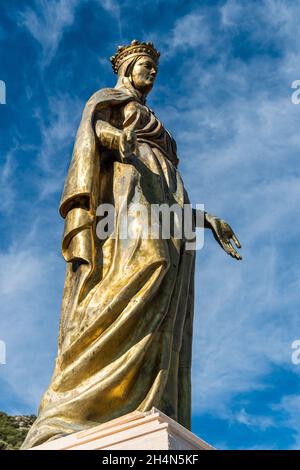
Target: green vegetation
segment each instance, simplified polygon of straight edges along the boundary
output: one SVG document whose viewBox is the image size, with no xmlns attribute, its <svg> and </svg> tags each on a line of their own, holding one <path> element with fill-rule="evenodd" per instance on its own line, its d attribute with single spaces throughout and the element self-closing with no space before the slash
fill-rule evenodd
<svg viewBox="0 0 300 470">
<path fill-rule="evenodd" d="M 8 416 L 6 413 L 0 412 L 0 450 L 15 450 L 19 449 L 27 434 L 29 429 L 33 423 L 36 418 L 34 415 L 26 416 Z"/>
</svg>

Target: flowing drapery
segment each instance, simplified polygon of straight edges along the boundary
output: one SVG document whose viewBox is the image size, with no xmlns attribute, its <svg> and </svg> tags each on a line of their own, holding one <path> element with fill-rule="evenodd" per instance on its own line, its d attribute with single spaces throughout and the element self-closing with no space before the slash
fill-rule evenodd
<svg viewBox="0 0 300 470">
<path fill-rule="evenodd" d="M 50 385 L 41 402 L 38 416 L 22 447 L 29 448 L 49 440 L 102 423 L 135 410 L 146 411 L 154 406 L 190 429 L 191 387 L 191 350 L 193 317 L 195 252 L 186 248 L 185 239 L 144 238 L 144 224 L 134 212 L 137 203 L 142 204 L 150 215 L 152 204 L 177 204 L 181 207 L 189 202 L 177 165 L 176 149 L 174 141 L 151 110 L 127 89 L 104 89 L 96 93 L 87 103 L 77 135 L 70 169 L 66 181 L 60 208 L 61 215 L 65 218 L 65 228 L 62 245 L 63 255 L 68 263 L 62 305 L 57 359 Z M 124 127 L 128 124 L 136 131 L 138 142 L 138 156 L 129 164 L 115 160 L 101 165 L 102 154 L 94 131 L 95 117 L 98 111 L 108 107 L 117 113 L 121 110 L 126 117 Z M 115 230 L 105 241 L 96 236 L 96 208 L 101 203 L 112 203 L 115 209 Z M 133 216 L 135 237 L 125 239 L 121 236 L 124 208 Z"/>
</svg>

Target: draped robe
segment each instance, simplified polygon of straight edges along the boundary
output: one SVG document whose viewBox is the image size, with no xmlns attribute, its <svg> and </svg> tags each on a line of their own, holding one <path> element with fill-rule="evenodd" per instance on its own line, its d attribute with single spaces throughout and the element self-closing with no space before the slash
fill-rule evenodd
<svg viewBox="0 0 300 470">
<path fill-rule="evenodd" d="M 59 211 L 65 220 L 62 250 L 67 266 L 62 305 L 57 357 L 51 382 L 41 401 L 38 416 L 22 447 L 29 448 L 50 440 L 106 422 L 135 410 L 148 411 L 154 406 L 189 429 L 191 410 L 191 365 L 194 287 L 195 252 L 186 248 L 186 240 L 173 237 L 169 239 L 142 237 L 143 225 L 137 216 L 135 223 L 135 238 L 124 239 L 120 236 L 124 206 L 129 209 L 139 202 L 150 212 L 151 204 L 189 204 L 189 199 L 177 167 L 178 161 L 175 141 L 134 89 L 127 86 L 119 89 L 103 89 L 95 93 L 86 104 L 76 138 L 71 164 L 66 181 Z M 109 109 L 112 123 L 121 129 L 132 128 L 136 133 L 139 153 L 129 162 L 121 162 L 116 153 L 102 148 L 95 133 L 96 114 Z M 96 236 L 97 208 L 100 203 L 113 203 L 115 210 L 115 230 L 104 241 Z"/>
</svg>

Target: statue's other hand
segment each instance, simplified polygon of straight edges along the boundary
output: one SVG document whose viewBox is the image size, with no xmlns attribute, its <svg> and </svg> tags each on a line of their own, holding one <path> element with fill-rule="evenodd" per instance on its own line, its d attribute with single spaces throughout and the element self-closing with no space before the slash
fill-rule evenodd
<svg viewBox="0 0 300 470">
<path fill-rule="evenodd" d="M 132 155 L 136 155 L 137 151 L 137 140 L 136 135 L 134 130 L 130 129 L 125 129 L 122 133 L 120 140 L 120 152 L 122 159 L 126 161 L 126 159 L 131 157 Z"/>
<path fill-rule="evenodd" d="M 241 249 L 241 245 L 235 234 L 229 224 L 228 224 L 223 220 L 211 215 L 206 214 L 206 222 L 209 227 L 212 231 L 214 237 L 219 244 L 224 250 L 224 251 L 237 260 L 241 260 L 242 256 L 238 253 L 231 242 L 232 239 L 237 248 Z"/>
</svg>

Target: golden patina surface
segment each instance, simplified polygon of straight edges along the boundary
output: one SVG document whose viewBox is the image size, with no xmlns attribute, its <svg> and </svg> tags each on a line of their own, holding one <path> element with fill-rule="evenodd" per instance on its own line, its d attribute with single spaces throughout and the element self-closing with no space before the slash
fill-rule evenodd
<svg viewBox="0 0 300 470">
<path fill-rule="evenodd" d="M 113 70 L 119 75 L 115 88 L 98 90 L 87 102 L 77 134 L 70 168 L 66 180 L 59 212 L 65 220 L 62 250 L 67 266 L 62 305 L 57 359 L 51 382 L 41 401 L 38 416 L 23 445 L 25 449 L 55 438 L 102 423 L 135 410 L 148 411 L 154 406 L 186 427 L 190 429 L 191 401 L 191 361 L 193 322 L 195 251 L 186 249 L 185 239 L 142 238 L 142 229 L 138 217 L 135 224 L 136 238 L 123 239 L 120 235 L 123 205 L 129 209 L 136 203 L 143 204 L 150 213 L 151 204 L 177 204 L 182 207 L 190 202 L 178 169 L 178 160 L 175 141 L 146 103 L 146 97 L 153 86 L 157 72 L 159 55 L 152 44 L 135 41 L 128 46 L 121 46 L 112 60 Z M 240 246 L 229 225 L 214 216 L 205 213 L 205 226 L 211 229 L 219 244 L 234 258 L 241 258 L 230 243 L 230 239 Z M 102 203 L 114 204 L 115 210 L 116 232 L 104 241 L 96 236 L 96 209 Z"/>
</svg>

